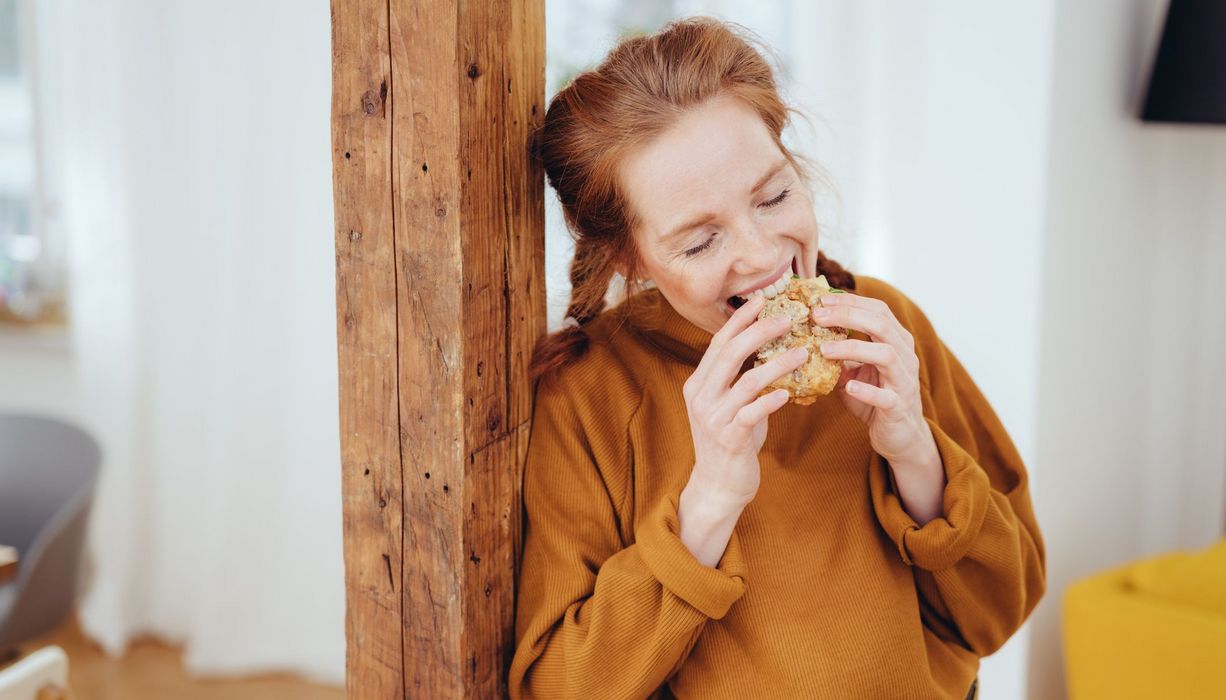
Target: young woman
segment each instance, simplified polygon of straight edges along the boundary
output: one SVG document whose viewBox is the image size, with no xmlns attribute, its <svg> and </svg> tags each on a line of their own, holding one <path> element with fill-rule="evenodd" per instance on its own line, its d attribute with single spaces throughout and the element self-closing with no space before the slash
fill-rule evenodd
<svg viewBox="0 0 1226 700">
<path fill-rule="evenodd" d="M 1008 435 L 980 391 L 913 301 L 882 280 L 851 274 L 821 254 L 807 171 L 780 140 L 790 112 L 778 95 L 772 69 L 744 33 L 714 19 L 673 22 L 655 35 L 624 40 L 596 69 L 581 74 L 552 100 L 534 145 L 576 240 L 568 327 L 542 341 L 534 358 L 537 396 L 523 491 L 527 519 L 509 690 L 512 698 L 962 698 L 974 696 L 979 658 L 997 650 L 1024 621 L 1044 592 L 1044 549 L 1029 498 L 1026 471 Z M 794 274 L 825 277 L 845 294 L 828 294 L 818 324 L 850 329 L 855 337 L 822 346 L 823 356 L 846 362 L 837 388 L 810 406 L 788 403 L 787 391 L 759 392 L 806 361 L 802 350 L 752 368 L 755 350 L 790 327 L 759 319 L 763 289 Z M 604 301 L 614 271 L 631 282 L 628 299 L 606 311 Z"/>
</svg>

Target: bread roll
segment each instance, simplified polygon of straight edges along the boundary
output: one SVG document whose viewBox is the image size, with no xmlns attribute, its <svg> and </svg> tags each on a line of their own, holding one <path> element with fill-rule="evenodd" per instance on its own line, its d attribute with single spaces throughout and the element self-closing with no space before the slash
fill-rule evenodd
<svg viewBox="0 0 1226 700">
<path fill-rule="evenodd" d="M 825 328 L 812 320 L 811 310 L 821 306 L 820 297 L 825 294 L 842 292 L 830 287 L 824 276 L 803 279 L 793 275 L 787 289 L 768 300 L 759 315 L 760 320 L 784 315 L 792 320 L 792 328 L 788 333 L 772 340 L 759 349 L 754 367 L 760 366 L 775 356 L 797 347 L 809 348 L 809 357 L 802 366 L 781 377 L 763 390 L 761 396 L 781 388 L 789 391 L 789 402 L 801 405 L 813 404 L 818 396 L 829 394 L 837 384 L 842 366 L 840 361 L 825 358 L 820 351 L 821 343 L 832 340 L 843 340 L 848 337 L 845 328 Z"/>
</svg>

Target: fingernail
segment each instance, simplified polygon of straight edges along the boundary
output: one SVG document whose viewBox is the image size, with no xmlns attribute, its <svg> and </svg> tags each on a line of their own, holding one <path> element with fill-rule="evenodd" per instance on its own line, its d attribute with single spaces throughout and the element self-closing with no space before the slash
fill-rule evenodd
<svg viewBox="0 0 1226 700">
<path fill-rule="evenodd" d="M 818 318 L 823 318 L 829 316 L 829 310 L 825 308 L 820 307 L 813 310 L 813 315 Z"/>
<path fill-rule="evenodd" d="M 808 348 L 800 347 L 802 348 L 796 348 L 791 351 L 795 358 L 800 359 L 807 358 L 809 354 Z"/>
<path fill-rule="evenodd" d="M 827 355 L 832 348 L 833 348 L 833 344 L 830 342 L 825 342 L 820 345 L 820 350 L 823 355 Z"/>
</svg>

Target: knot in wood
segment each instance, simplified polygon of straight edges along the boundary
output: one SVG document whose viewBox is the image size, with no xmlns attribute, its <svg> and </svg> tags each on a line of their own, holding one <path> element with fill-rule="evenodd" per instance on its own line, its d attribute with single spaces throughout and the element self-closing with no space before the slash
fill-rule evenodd
<svg viewBox="0 0 1226 700">
<path fill-rule="evenodd" d="M 365 114 L 372 115 L 381 110 L 382 104 L 382 100 L 379 94 L 373 90 L 368 90 L 362 96 L 362 107 Z"/>
<path fill-rule="evenodd" d="M 481 74 L 478 65 L 475 63 L 471 63 L 467 68 L 467 74 L 470 79 L 476 79 Z"/>
</svg>

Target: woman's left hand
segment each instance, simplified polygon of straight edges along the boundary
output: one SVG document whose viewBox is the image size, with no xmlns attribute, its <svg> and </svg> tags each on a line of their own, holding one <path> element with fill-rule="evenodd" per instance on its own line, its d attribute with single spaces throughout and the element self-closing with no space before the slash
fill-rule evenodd
<svg viewBox="0 0 1226 700">
<path fill-rule="evenodd" d="M 828 359 L 845 361 L 836 389 L 847 409 L 868 426 L 870 441 L 875 451 L 896 468 L 925 463 L 936 451 L 935 440 L 922 412 L 918 361 L 913 337 L 899 322 L 887 304 L 879 300 L 849 293 L 823 295 L 822 306 L 813 310 L 813 318 L 820 326 L 838 326 L 865 333 L 871 341 L 853 339 L 825 342 L 820 349 Z"/>
</svg>

